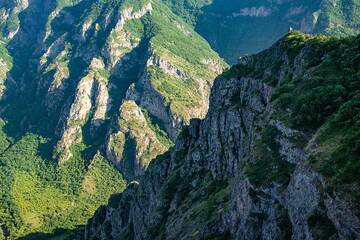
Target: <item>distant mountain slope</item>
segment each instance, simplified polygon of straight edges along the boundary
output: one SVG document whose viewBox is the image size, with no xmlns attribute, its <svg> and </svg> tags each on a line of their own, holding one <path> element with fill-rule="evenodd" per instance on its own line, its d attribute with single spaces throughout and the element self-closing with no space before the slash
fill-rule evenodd
<svg viewBox="0 0 360 240">
<path fill-rule="evenodd" d="M 281 239 L 358 239 L 360 235 L 359 189 L 360 185 L 359 144 L 360 36 L 342 39 L 305 35 L 298 32 L 291 32 L 269 49 L 258 54 L 242 58 L 239 63 L 217 79 L 211 93 L 209 112 L 204 120 L 193 120 L 189 127 L 185 129 L 172 149 L 152 162 L 139 183 L 133 183 L 122 193 L 111 197 L 107 206 L 100 208 L 89 222 L 85 234 L 85 239 Z"/>
<path fill-rule="evenodd" d="M 298 1 L 284 0 L 276 1 L 258 0 L 254 1 L 242 0 L 204 0 L 200 1 L 182 0 L 163 0 L 169 4 L 176 13 L 186 19 L 195 26 L 196 31 L 200 33 L 212 46 L 216 50 L 230 63 L 235 63 L 239 56 L 258 52 L 270 46 L 279 38 L 288 31 L 289 27 L 308 33 L 322 33 L 339 36 L 343 36 L 356 34 L 360 32 L 360 0 L 352 0 L 348 1 L 340 0 L 333 1 L 321 0 L 310 1 L 306 0 Z"/>
</svg>

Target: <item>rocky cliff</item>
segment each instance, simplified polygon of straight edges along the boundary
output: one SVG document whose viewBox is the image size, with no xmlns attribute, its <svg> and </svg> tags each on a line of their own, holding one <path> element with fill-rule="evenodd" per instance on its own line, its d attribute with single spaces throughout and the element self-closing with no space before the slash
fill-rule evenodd
<svg viewBox="0 0 360 240">
<path fill-rule="evenodd" d="M 334 39 L 321 36 L 312 36 L 291 32 L 269 49 L 257 55 L 242 58 L 239 63 L 217 79 L 211 94 L 209 112 L 204 120 L 192 120 L 190 126 L 183 131 L 172 149 L 152 161 L 144 176 L 137 182 L 130 183 L 124 192 L 111 197 L 107 206 L 101 207 L 87 225 L 85 239 L 300 239 L 360 239 L 360 231 L 358 190 L 360 185 L 356 177 L 359 173 L 358 144 L 357 137 L 359 133 L 359 62 L 360 38 Z"/>
</svg>

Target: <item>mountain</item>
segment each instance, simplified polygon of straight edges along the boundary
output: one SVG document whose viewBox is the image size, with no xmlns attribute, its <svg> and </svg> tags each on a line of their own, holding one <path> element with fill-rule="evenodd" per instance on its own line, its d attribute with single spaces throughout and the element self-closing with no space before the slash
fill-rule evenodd
<svg viewBox="0 0 360 240">
<path fill-rule="evenodd" d="M 131 183 L 124 192 L 111 197 L 107 206 L 98 209 L 86 228 L 85 239 L 358 239 L 360 235 L 359 189 L 360 183 L 357 177 L 360 172 L 359 157 L 359 118 L 360 36 L 339 39 L 323 36 L 313 36 L 292 31 L 270 48 L 258 54 L 241 58 L 239 63 L 216 79 L 210 98 L 210 108 L 205 120 L 192 120 L 190 126 L 184 129 L 172 149 L 151 162 L 147 171 L 140 181 Z"/>
<path fill-rule="evenodd" d="M 124 99 L 138 102 L 139 107 L 148 112 L 151 121 L 152 116 L 162 123 L 170 138 L 174 140 L 183 122 L 187 122 L 193 117 L 203 117 L 206 112 L 208 95 L 212 80 L 226 66 L 202 39 L 160 2 L 151 3 L 147 1 L 140 2 L 122 1 L 82 1 L 74 6 L 64 7 L 64 3 L 52 6 L 43 17 L 43 29 L 36 25 L 39 21 L 32 22 L 30 14 L 43 9 L 40 3 L 35 4 L 22 15 L 28 25 L 22 28 L 8 45 L 13 51 L 14 65 L 18 68 L 28 66 L 25 71 L 12 70 L 17 74 L 21 71 L 21 76 L 16 76 L 13 85 L 9 84 L 9 92 L 3 104 L 13 103 L 27 105 L 18 122 L 22 122 L 23 118 L 30 118 L 15 129 L 31 128 L 51 136 L 56 135 L 60 138 L 56 148 L 60 153 L 59 162 L 65 162 L 71 155 L 69 150 L 73 143 L 81 142 L 79 135 L 84 127 L 88 127 L 88 142 L 94 145 L 96 134 L 108 139 L 112 133 L 116 134 L 119 130 L 110 131 L 108 126 L 112 120 L 115 126 L 117 119 L 111 119 L 114 114 L 121 115 L 118 110 Z M 37 28 L 39 36 L 34 36 L 33 31 L 28 31 L 27 27 Z M 38 125 L 39 117 L 46 119 L 46 124 Z M 34 102 L 28 103 L 29 97 L 35 98 Z M 32 78 L 29 82 L 23 83 L 25 78 Z M 151 138 L 156 142 L 155 136 L 146 136 Z M 178 41 L 175 47 L 172 41 Z M 28 50 L 28 59 L 24 58 Z M 22 89 L 22 83 L 27 89 Z M 105 130 L 108 133 L 98 133 Z"/>
<path fill-rule="evenodd" d="M 0 239 L 53 239 L 64 238 L 73 239 L 83 235 L 84 225 L 100 205 L 105 205 L 112 194 L 122 192 L 130 183 L 129 192 L 137 182 L 155 184 L 161 177 L 148 178 L 153 170 L 146 171 L 151 161 L 169 155 L 168 149 L 179 149 L 174 144 L 184 128 L 194 119 L 203 119 L 208 111 L 210 91 L 216 77 L 229 67 L 226 62 L 235 63 L 239 56 L 259 51 L 269 46 L 288 31 L 289 27 L 312 33 L 323 33 L 340 36 L 356 34 L 359 30 L 359 0 L 337 1 L 298 1 L 152 0 L 1 0 L 0 6 Z M 296 99 L 290 98 L 293 93 L 284 92 L 280 99 L 288 97 L 289 102 L 296 103 L 295 109 L 285 106 L 289 111 L 311 113 L 325 109 L 330 112 L 333 108 L 322 103 L 307 109 L 302 107 L 302 101 L 314 101 L 307 99 L 301 100 L 300 96 L 308 97 L 308 90 L 291 89 L 294 83 L 289 80 L 283 91 L 296 91 Z M 256 62 L 274 70 L 281 64 L 276 57 L 270 58 L 260 54 Z M 336 96 L 340 88 L 326 90 L 318 101 L 333 101 L 340 104 L 339 99 L 326 98 L 326 93 Z M 216 149 L 221 145 L 212 137 L 219 133 L 214 132 L 208 135 L 210 147 Z M 267 81 L 278 81 L 270 70 L 263 70 Z M 189 170 L 187 174 L 210 166 L 208 162 Z M 214 182 L 216 190 L 227 190 L 224 182 Z M 263 71 L 257 66 L 255 70 L 249 68 L 247 74 L 256 74 Z M 208 180 L 200 175 L 193 178 L 201 184 Z M 215 152 L 211 158 L 217 159 L 225 151 Z M 246 62 L 253 57 L 243 57 L 239 60 L 247 66 Z M 313 133 L 304 126 L 305 136 L 309 137 Z M 165 178 L 169 172 L 163 169 L 158 174 Z M 226 135 L 227 142 L 240 136 Z M 290 116 L 291 121 L 304 121 L 294 116 Z M 261 167 L 252 173 L 263 175 Z M 346 88 L 346 92 L 352 92 L 356 85 Z M 337 41 L 322 39 L 331 45 Z M 180 181 L 192 182 L 189 176 Z M 198 228 L 200 222 L 194 222 L 194 226 L 187 226 Z M 224 128 L 234 129 L 229 122 Z M 321 118 L 313 115 L 302 118 Z M 305 66 L 306 71 L 312 72 L 309 66 Z M 241 150 L 242 146 L 230 145 Z M 227 74 L 237 70 L 235 66 Z M 344 71 L 340 76 L 348 76 Z M 157 221 L 155 216 L 150 223 Z M 249 116 L 241 115 L 245 120 Z M 226 74 L 219 78 L 225 79 Z"/>
<path fill-rule="evenodd" d="M 67 1 L 40 0 L 24 1 L 1 1 L 0 9 L 2 40 L 0 47 L 1 115 L 0 196 L 0 233 L 13 239 L 37 232 L 41 233 L 62 232 L 85 223 L 97 208 L 106 203 L 111 193 L 123 191 L 127 181 L 135 180 L 143 174 L 151 159 L 168 150 L 182 128 L 193 118 L 203 118 L 207 112 L 210 89 L 215 78 L 227 65 L 200 35 L 159 0 Z"/>
<path fill-rule="evenodd" d="M 345 36 L 360 33 L 360 0 L 354 0 L 345 1 L 337 0 L 333 1 L 325 0 L 304 0 L 300 1 L 282 0 L 278 0 L 274 1 L 270 0 L 244 0 L 240 1 L 228 0 L 202 0 L 198 1 L 188 0 L 165 0 L 166 3 L 179 15 L 195 26 L 196 31 L 200 33 L 211 45 L 216 51 L 230 63 L 234 64 L 240 56 L 255 53 L 269 47 L 277 40 L 287 32 L 290 27 L 306 33 L 320 33 L 339 36 Z"/>
</svg>

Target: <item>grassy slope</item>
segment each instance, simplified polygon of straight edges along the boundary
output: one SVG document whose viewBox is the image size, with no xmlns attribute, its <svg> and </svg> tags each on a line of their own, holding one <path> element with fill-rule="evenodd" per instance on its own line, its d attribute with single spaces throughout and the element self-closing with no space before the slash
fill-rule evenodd
<svg viewBox="0 0 360 240">
<path fill-rule="evenodd" d="M 217 61 L 223 66 L 227 66 L 211 48 L 209 44 L 196 33 L 180 18 L 173 14 L 169 8 L 160 2 L 155 2 L 156 6 L 152 14 L 150 22 L 153 26 L 154 35 L 151 41 L 151 47 L 153 48 L 154 54 L 163 58 L 175 65 L 182 71 L 189 75 L 189 79 L 180 79 L 165 73 L 159 68 L 152 66 L 148 69 L 150 79 L 155 89 L 161 93 L 169 104 L 173 112 L 189 120 L 189 109 L 197 109 L 202 101 L 202 97 L 199 91 L 199 80 L 211 82 L 217 75 L 207 69 L 209 68 L 201 61 L 211 59 Z M 183 27 L 183 30 L 178 29 Z"/>
</svg>

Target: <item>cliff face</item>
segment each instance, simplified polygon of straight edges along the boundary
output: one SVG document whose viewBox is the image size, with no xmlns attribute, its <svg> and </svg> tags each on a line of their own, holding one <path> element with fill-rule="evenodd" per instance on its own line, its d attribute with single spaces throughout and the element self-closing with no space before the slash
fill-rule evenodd
<svg viewBox="0 0 360 240">
<path fill-rule="evenodd" d="M 192 120 L 190 126 L 183 131 L 172 149 L 151 162 L 147 171 L 140 181 L 131 183 L 123 193 L 111 197 L 107 206 L 100 208 L 87 224 L 85 239 L 297 239 L 356 239 L 360 237 L 359 205 L 358 196 L 359 183 L 355 176 L 359 173 L 357 152 L 360 146 L 354 141 L 358 133 L 357 119 L 358 111 L 359 52 L 360 46 L 359 37 L 341 40 L 330 39 L 323 37 L 314 37 L 292 32 L 269 49 L 257 55 L 241 59 L 240 63 L 218 78 L 215 83 L 210 98 L 210 108 L 205 120 Z"/>
</svg>

